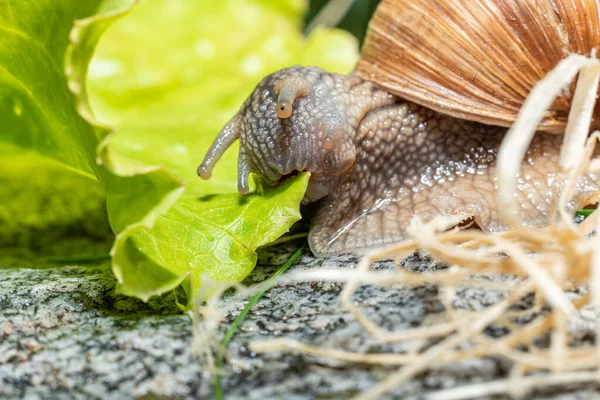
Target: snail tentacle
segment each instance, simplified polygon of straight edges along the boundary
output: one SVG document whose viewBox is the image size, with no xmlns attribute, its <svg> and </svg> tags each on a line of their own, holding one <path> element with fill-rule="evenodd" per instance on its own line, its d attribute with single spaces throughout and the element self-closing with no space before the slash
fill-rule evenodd
<svg viewBox="0 0 600 400">
<path fill-rule="evenodd" d="M 248 157 L 243 149 L 241 149 L 238 158 L 238 189 L 239 193 L 244 194 L 248 194 L 249 190 L 249 179 L 250 167 L 248 163 Z"/>
<path fill-rule="evenodd" d="M 240 136 L 242 128 L 241 117 L 240 113 L 237 113 L 225 126 L 220 132 L 211 145 L 201 164 L 197 170 L 198 175 L 203 179 L 207 180 L 211 177 L 213 169 L 215 165 L 225 152 Z"/>
</svg>

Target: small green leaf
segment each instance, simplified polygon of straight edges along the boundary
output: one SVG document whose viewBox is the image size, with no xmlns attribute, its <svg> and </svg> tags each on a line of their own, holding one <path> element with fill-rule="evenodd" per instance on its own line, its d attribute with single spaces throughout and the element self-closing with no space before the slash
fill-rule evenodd
<svg viewBox="0 0 600 400">
<path fill-rule="evenodd" d="M 144 299 L 158 293 L 162 293 L 180 284 L 188 276 L 192 293 L 196 293 L 202 282 L 202 276 L 205 272 L 213 281 L 240 281 L 250 273 L 256 262 L 256 249 L 276 239 L 287 231 L 292 224 L 301 218 L 299 207 L 308 183 L 309 174 L 305 173 L 261 194 L 252 194 L 245 196 L 234 194 L 213 195 L 204 197 L 184 196 L 164 215 L 157 220 L 152 229 L 141 227 L 123 237 L 118 237 L 115 249 L 114 271 L 119 279 L 118 292 Z"/>
</svg>

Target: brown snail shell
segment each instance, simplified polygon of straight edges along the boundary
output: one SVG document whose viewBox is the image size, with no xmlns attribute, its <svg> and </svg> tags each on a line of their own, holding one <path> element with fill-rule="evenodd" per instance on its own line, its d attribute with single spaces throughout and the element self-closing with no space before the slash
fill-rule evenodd
<svg viewBox="0 0 600 400">
<path fill-rule="evenodd" d="M 514 122 L 525 99 L 535 84 L 571 53 L 591 56 L 600 46 L 600 0 L 383 0 L 370 23 L 367 38 L 355 72 L 364 79 L 372 81 L 394 94 L 447 115 L 488 124 L 508 127 Z M 568 115 L 575 83 L 570 89 L 556 99 L 540 124 L 538 129 L 549 132 L 563 133 Z"/>
</svg>

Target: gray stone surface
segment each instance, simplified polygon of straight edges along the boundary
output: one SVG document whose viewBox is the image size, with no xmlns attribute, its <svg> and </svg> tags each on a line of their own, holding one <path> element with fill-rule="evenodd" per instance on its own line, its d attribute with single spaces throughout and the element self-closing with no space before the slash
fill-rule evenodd
<svg viewBox="0 0 600 400">
<path fill-rule="evenodd" d="M 55 399 L 187 398 L 208 399 L 213 396 L 210 378 L 191 351 L 192 331 L 189 318 L 178 311 L 171 294 L 155 299 L 148 304 L 114 294 L 115 280 L 106 264 L 87 267 L 66 266 L 44 269 L 0 269 L 0 398 Z M 343 399 L 368 388 L 395 369 L 388 367 L 370 368 L 327 360 L 321 357 L 287 354 L 256 355 L 247 349 L 250 340 L 280 337 L 299 339 L 306 343 L 361 352 L 401 352 L 407 349 L 401 344 L 383 345 L 370 338 L 353 318 L 341 310 L 337 300 L 342 285 L 335 283 L 319 282 L 291 284 L 274 287 L 254 308 L 231 343 L 227 366 L 231 374 L 223 379 L 225 399 Z M 353 299 L 365 305 L 369 315 L 382 326 L 395 330 L 419 325 L 425 317 L 439 313 L 443 310 L 436 287 L 430 285 L 414 288 L 385 289 L 361 286 Z M 511 365 L 499 359 L 487 358 L 443 366 L 419 376 L 394 392 L 393 398 L 420 399 L 426 391 L 505 377 Z M 248 283 L 264 280 L 288 258 L 293 244 L 261 253 L 259 266 L 249 278 Z M 579 386 L 534 393 L 530 398 L 565 400 L 599 398 L 596 386 Z M 344 256 L 318 259 L 306 252 L 292 270 L 346 266 L 355 267 L 356 257 Z M 501 294 L 490 291 L 465 290 L 459 297 L 460 306 L 475 309 L 499 301 Z M 219 328 L 221 336 L 245 304 L 229 297 L 224 303 L 233 309 Z M 414 255 L 405 261 L 405 268 L 421 270 L 438 267 L 422 256 Z M 582 340 L 589 340 L 593 323 L 584 319 L 578 321 Z M 503 334 L 502 330 L 491 330 L 489 334 Z M 379 268 L 389 268 L 388 264 L 382 263 Z"/>
</svg>

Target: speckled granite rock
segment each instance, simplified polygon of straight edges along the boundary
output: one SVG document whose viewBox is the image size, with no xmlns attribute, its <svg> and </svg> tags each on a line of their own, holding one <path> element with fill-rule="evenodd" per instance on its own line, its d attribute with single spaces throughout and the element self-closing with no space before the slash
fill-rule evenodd
<svg viewBox="0 0 600 400">
<path fill-rule="evenodd" d="M 148 304 L 113 294 L 115 282 L 107 266 L 89 267 L 62 267 L 46 269 L 0 269 L 0 398 L 55 399 L 187 398 L 208 399 L 212 397 L 211 381 L 191 351 L 192 331 L 189 318 L 178 311 L 171 294 L 155 299 Z M 254 308 L 231 344 L 228 362 L 233 372 L 223 380 L 225 399 L 283 399 L 346 398 L 369 387 L 394 370 L 388 367 L 367 368 L 310 356 L 282 354 L 255 355 L 245 346 L 250 340 L 272 337 L 288 337 L 312 344 L 364 352 L 403 351 L 403 344 L 383 345 L 372 340 L 349 315 L 341 311 L 337 299 L 342 285 L 319 282 L 279 286 L 272 289 Z M 441 312 L 442 308 L 434 285 L 414 288 L 386 289 L 363 287 L 356 292 L 355 300 L 367 305 L 367 312 L 382 325 L 390 329 L 418 326 L 425 316 Z M 422 398 L 427 391 L 472 382 L 478 382 L 506 376 L 510 365 L 497 359 L 489 358 L 438 367 L 436 371 L 423 374 L 394 392 L 394 398 Z M 261 264 L 249 278 L 250 283 L 265 279 L 290 256 L 290 246 L 261 253 Z M 349 256 L 320 259 L 310 256 L 307 252 L 292 269 L 297 271 L 302 269 L 346 266 L 350 268 L 356 265 L 356 258 Z M 572 399 L 600 398 L 595 386 L 580 387 L 535 394 L 535 398 Z M 494 292 L 466 290 L 459 297 L 464 307 L 475 308 L 498 301 L 500 295 Z M 405 268 L 422 270 L 435 267 L 425 258 L 415 255 L 405 261 Z M 221 326 L 221 335 L 243 306 L 239 301 Z M 581 320 L 579 329 L 588 340 L 594 322 Z"/>
</svg>

